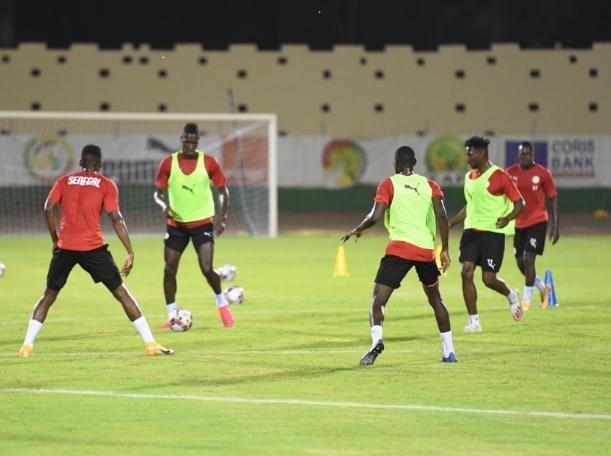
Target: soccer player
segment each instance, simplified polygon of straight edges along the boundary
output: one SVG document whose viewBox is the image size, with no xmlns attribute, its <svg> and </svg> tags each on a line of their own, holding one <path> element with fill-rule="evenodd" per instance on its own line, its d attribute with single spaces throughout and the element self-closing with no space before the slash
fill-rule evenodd
<svg viewBox="0 0 611 456">
<path fill-rule="evenodd" d="M 394 153 L 394 168 L 396 174 L 382 181 L 378 187 L 372 210 L 357 227 L 340 238 L 344 242 L 354 235 L 356 243 L 364 231 L 376 224 L 382 215 L 390 238 L 376 275 L 370 312 L 370 320 L 372 343 L 371 347 L 360 360 L 360 365 L 372 365 L 385 348 L 383 340 L 383 326 L 386 305 L 393 291 L 399 288 L 403 279 L 411 269 L 415 268 L 428 301 L 434 312 L 441 338 L 443 349 L 442 362 L 456 362 L 449 315 L 439 292 L 439 277 L 440 273 L 435 260 L 434 246 L 437 229 L 439 230 L 442 248 L 440 254 L 441 271 L 445 272 L 451 264 L 448 249 L 448 236 L 449 228 L 443 193 L 437 183 L 413 172 L 416 161 L 414 150 L 407 146 L 402 146 Z"/>
<path fill-rule="evenodd" d="M 41 329 L 50 308 L 65 285 L 74 266 L 78 264 L 89 273 L 95 283 L 102 282 L 117 300 L 121 303 L 126 314 L 144 340 L 146 348 L 146 354 L 150 356 L 174 354 L 173 350 L 163 347 L 155 341 L 148 324 L 137 303 L 124 284 L 121 275 L 127 277 L 132 270 L 134 259 L 134 253 L 126 225 L 119 208 L 118 190 L 115 182 L 98 173 L 102 166 L 102 153 L 99 146 L 90 144 L 82 149 L 80 161 L 81 171 L 63 176 L 56 181 L 47 198 L 44 211 L 46 224 L 52 240 L 53 254 L 47 276 L 47 286 L 43 295 L 35 305 L 22 348 L 18 354 L 19 358 L 31 356 L 35 338 Z M 115 231 L 128 253 L 120 272 L 102 237 L 100 216 L 103 208 L 107 211 Z M 61 207 L 60 231 L 58 236 L 56 224 L 57 207 Z"/>
<path fill-rule="evenodd" d="M 163 159 L 160 163 L 155 183 L 157 187 L 153 197 L 167 217 L 164 254 L 165 261 L 163 283 L 168 319 L 177 309 L 176 295 L 177 289 L 177 271 L 182 254 L 191 240 L 197 254 L 199 266 L 204 277 L 214 293 L 218 310 L 224 327 L 232 327 L 234 320 L 226 299 L 222 293 L 220 277 L 213 267 L 214 237 L 223 234 L 229 199 L 229 192 L 226 186 L 226 178 L 216 158 L 197 150 L 199 139 L 198 125 L 194 123 L 186 123 L 181 137 L 182 149 Z M 215 204 L 211 188 L 212 183 L 219 191 L 220 211 L 215 220 Z M 168 320 L 159 328 L 169 328 Z M 163 195 L 167 190 L 167 199 Z"/>
<path fill-rule="evenodd" d="M 528 311 L 531 307 L 531 299 L 534 285 L 539 290 L 541 299 L 540 308 L 544 309 L 548 307 L 551 287 L 542 282 L 537 275 L 535 267 L 536 256 L 543 254 L 546 237 L 548 221 L 548 214 L 545 203 L 545 197 L 549 198 L 552 215 L 552 226 L 549 236 L 552 246 L 559 240 L 559 226 L 557 196 L 557 191 L 550 171 L 541 165 L 535 162 L 535 148 L 531 141 L 523 141 L 518 148 L 519 164 L 514 164 L 506 169 L 507 173 L 512 177 L 524 199 L 526 205 L 525 209 L 518 217 L 515 222 L 514 250 L 517 266 L 525 277 L 525 283 L 521 307 Z"/>
<path fill-rule="evenodd" d="M 512 316 L 515 321 L 520 321 L 523 313 L 517 290 L 510 289 L 503 280 L 497 277 L 502 265 L 505 246 L 505 235 L 514 233 L 514 221 L 524 209 L 524 201 L 509 175 L 502 169 L 490 162 L 488 155 L 489 140 L 480 136 L 473 136 L 465 141 L 467 160 L 472 170 L 465 175 L 464 190 L 466 204 L 456 216 L 450 220 L 450 227 L 464 221 L 464 229 L 461 239 L 459 260 L 462 265 L 461 275 L 463 296 L 469 317 L 469 324 L 463 328 L 463 332 L 470 333 L 482 331 L 477 308 L 477 292 L 474 281 L 474 273 L 477 265 L 482 269 L 482 282 L 489 288 L 501 294 L 507 298 Z"/>
</svg>

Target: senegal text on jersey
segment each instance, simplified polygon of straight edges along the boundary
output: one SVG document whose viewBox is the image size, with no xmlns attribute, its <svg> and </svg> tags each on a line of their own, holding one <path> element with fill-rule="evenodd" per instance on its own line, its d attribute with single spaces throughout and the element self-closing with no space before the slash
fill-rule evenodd
<svg viewBox="0 0 611 456">
<path fill-rule="evenodd" d="M 71 176 L 70 176 L 68 180 L 68 185 L 92 186 L 98 187 L 99 189 L 101 180 L 99 177 Z"/>
</svg>

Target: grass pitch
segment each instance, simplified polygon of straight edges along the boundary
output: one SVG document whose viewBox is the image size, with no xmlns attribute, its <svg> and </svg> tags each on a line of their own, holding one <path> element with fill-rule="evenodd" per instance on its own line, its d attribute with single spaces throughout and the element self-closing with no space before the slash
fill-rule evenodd
<svg viewBox="0 0 611 456">
<path fill-rule="evenodd" d="M 608 454 L 611 431 L 611 299 L 604 271 L 610 268 L 604 252 L 611 252 L 611 236 L 564 237 L 537 260 L 540 276 L 551 268 L 560 307 L 529 310 L 520 323 L 513 322 L 505 299 L 477 282 L 483 334 L 462 334 L 461 329 L 468 322 L 461 292 L 457 233 L 451 239 L 452 266 L 440 289 L 451 316 L 458 364 L 440 364 L 441 343 L 435 321 L 413 270 L 387 305 L 384 335 L 386 350 L 372 367 L 359 367 L 357 362 L 370 345 L 368 314 L 373 280 L 387 238 L 365 235 L 356 245 L 351 241 L 345 245 L 349 277 L 332 278 L 340 233 L 332 236 L 286 236 L 274 240 L 220 237 L 214 265 L 236 264 L 237 276 L 233 283 L 245 287 L 245 303 L 232 307 L 236 324 L 230 329 L 223 328 L 211 293 L 199 271 L 192 248 L 185 253 L 179 272 L 178 305 L 193 311 L 194 326 L 187 334 L 152 329 L 159 342 L 177 351 L 173 357 L 146 357 L 140 337 L 105 287 L 93 284 L 83 270 L 75 269 L 38 336 L 31 359 L 17 359 L 32 307 L 43 291 L 51 247 L 47 238 L 0 238 L 0 260 L 8 267 L 0 283 L 0 455 L 161 455 L 165 454 L 266 455 L 517 455 Z M 162 285 L 162 240 L 135 238 L 135 268 L 126 282 L 153 329 L 165 319 Z M 522 293 L 523 280 L 515 266 L 509 237 L 501 277 Z M 107 236 L 118 264 L 125 252 L 117 239 Z"/>
</svg>

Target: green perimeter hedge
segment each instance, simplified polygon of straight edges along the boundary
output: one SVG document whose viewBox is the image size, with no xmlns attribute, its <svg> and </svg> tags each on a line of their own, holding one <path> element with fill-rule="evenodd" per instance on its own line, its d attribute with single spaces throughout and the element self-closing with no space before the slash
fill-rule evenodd
<svg viewBox="0 0 611 456">
<path fill-rule="evenodd" d="M 278 192 L 278 204 L 279 212 L 341 212 L 370 211 L 377 186 L 366 186 L 362 185 L 344 189 L 324 189 L 280 188 Z M 611 212 L 611 188 L 584 188 L 582 189 L 559 189 L 559 207 L 561 213 L 589 212 L 602 208 Z M 50 187 L 0 187 L 0 210 L 17 210 L 35 207 L 41 211 Z M 120 193 L 122 210 L 139 209 L 154 207 L 153 196 L 154 188 L 147 186 L 120 186 Z M 444 188 L 447 212 L 453 213 L 457 212 L 464 206 L 463 188 Z M 230 194 L 234 197 L 233 204 L 239 204 L 237 189 L 230 188 Z"/>
<path fill-rule="evenodd" d="M 279 212 L 313 212 L 317 211 L 330 212 L 338 212 L 369 211 L 373 204 L 373 200 L 377 186 L 356 186 L 346 189 L 338 189 L 332 190 L 322 189 L 280 188 L 278 192 L 278 204 Z M 602 208 L 611 212 L 611 188 L 584 188 L 582 189 L 558 189 L 558 197 L 559 209 L 561 213 L 589 212 Z M 462 188 L 443 188 L 446 200 L 446 207 L 449 213 L 456 213 L 464 206 L 465 202 Z"/>
</svg>

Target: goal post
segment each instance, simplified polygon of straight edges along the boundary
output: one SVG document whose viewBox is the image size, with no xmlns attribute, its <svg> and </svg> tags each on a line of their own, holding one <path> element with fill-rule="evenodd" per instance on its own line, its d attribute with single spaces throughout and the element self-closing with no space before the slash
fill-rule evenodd
<svg viewBox="0 0 611 456">
<path fill-rule="evenodd" d="M 101 147 L 103 155 L 102 173 L 115 181 L 119 188 L 120 206 L 131 234 L 155 235 L 165 232 L 165 217 L 153 199 L 155 179 L 160 161 L 165 157 L 182 148 L 180 138 L 185 124 L 191 122 L 198 124 L 200 137 L 198 149 L 217 158 L 226 176 L 230 197 L 226 234 L 276 237 L 278 232 L 277 193 L 277 120 L 275 114 L 238 113 L 234 114 L 150 113 L 104 113 L 0 111 L 0 236 L 36 235 L 47 234 L 43 213 L 43 204 L 52 185 L 59 176 L 79 170 L 80 152 L 84 145 L 93 143 Z M 105 233 L 110 227 L 108 218 L 101 214 Z M 217 192 L 213 191 L 217 206 L 218 200 Z"/>
</svg>

